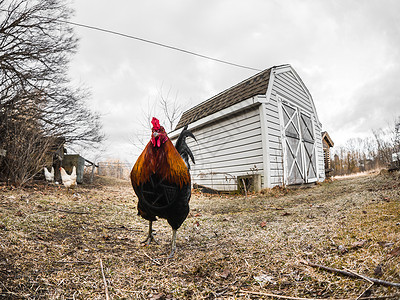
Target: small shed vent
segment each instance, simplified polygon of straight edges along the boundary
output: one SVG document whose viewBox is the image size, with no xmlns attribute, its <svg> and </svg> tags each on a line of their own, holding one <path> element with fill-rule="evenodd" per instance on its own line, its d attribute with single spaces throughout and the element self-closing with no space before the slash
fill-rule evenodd
<svg viewBox="0 0 400 300">
<path fill-rule="evenodd" d="M 252 175 L 239 176 L 237 177 L 238 191 L 245 193 L 243 192 L 257 192 L 261 190 L 261 175 L 259 174 L 254 174 Z"/>
</svg>

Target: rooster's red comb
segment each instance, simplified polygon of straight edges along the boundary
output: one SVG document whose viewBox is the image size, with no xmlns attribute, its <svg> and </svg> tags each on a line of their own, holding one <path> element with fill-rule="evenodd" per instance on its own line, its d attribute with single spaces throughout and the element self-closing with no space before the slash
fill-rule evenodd
<svg viewBox="0 0 400 300">
<path fill-rule="evenodd" d="M 160 124 L 158 119 L 154 117 L 153 117 L 151 122 L 153 126 L 153 130 L 159 130 L 160 128 Z"/>
</svg>

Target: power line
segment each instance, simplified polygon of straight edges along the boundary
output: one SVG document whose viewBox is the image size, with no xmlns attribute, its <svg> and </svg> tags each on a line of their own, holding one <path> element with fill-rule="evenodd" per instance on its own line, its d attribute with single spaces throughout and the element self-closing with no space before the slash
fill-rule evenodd
<svg viewBox="0 0 400 300">
<path fill-rule="evenodd" d="M 191 51 L 176 47 L 153 41 L 146 39 L 130 35 L 114 31 L 93 26 L 78 23 L 64 20 L 58 20 L 58 22 L 62 22 L 81 27 L 90 29 L 107 33 L 128 38 L 133 39 L 162 47 L 192 55 L 200 57 L 206 59 L 215 61 L 221 63 L 227 64 L 233 66 L 247 69 L 255 71 L 262 71 L 262 70 L 242 65 L 215 58 L 201 54 Z"/>
<path fill-rule="evenodd" d="M 228 61 L 215 58 L 205 55 L 173 46 L 161 43 L 131 35 L 115 31 L 94 26 L 84 24 L 65 20 L 53 20 L 60 23 L 65 23 L 76 26 L 85 28 L 102 32 L 119 36 L 126 38 L 132 39 L 151 44 L 173 50 L 185 53 L 191 55 L 221 63 L 233 66 L 251 70 L 256 71 L 263 71 L 257 68 L 249 67 L 244 65 L 233 63 Z M 6 12 L 10 12 L 5 9 L 0 9 L 0 10 Z M 51 19 L 43 16 L 39 17 L 44 18 Z"/>
</svg>

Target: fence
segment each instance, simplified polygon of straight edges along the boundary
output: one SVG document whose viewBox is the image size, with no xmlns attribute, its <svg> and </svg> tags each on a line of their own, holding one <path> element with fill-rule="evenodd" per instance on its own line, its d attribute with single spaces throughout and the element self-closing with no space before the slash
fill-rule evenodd
<svg viewBox="0 0 400 300">
<path fill-rule="evenodd" d="M 98 166 L 98 174 L 102 176 L 106 176 L 115 177 L 121 179 L 128 179 L 132 166 L 130 163 L 114 162 L 99 162 Z"/>
</svg>

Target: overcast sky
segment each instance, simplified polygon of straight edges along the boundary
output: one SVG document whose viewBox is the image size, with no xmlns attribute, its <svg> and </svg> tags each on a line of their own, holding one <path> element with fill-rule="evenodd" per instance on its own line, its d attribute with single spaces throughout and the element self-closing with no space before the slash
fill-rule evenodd
<svg viewBox="0 0 400 300">
<path fill-rule="evenodd" d="M 72 21 L 154 41 L 219 59 L 262 70 L 275 65 L 291 64 L 300 76 L 312 95 L 323 130 L 328 131 L 336 146 L 342 144 L 349 138 L 364 137 L 371 134 L 372 130 L 392 124 L 400 112 L 400 1 L 394 0 L 336 0 L 284 1 L 251 0 L 247 1 L 217 0 L 121 1 L 75 0 L 71 3 L 76 12 Z M 227 65 L 131 39 L 75 26 L 75 32 L 80 39 L 78 51 L 71 63 L 70 74 L 74 82 L 86 85 L 93 93 L 87 104 L 103 116 L 104 131 L 107 137 L 100 160 L 112 158 L 134 163 L 140 150 L 132 144 L 137 142 L 137 136 L 143 133 L 143 114 L 161 94 L 167 95 L 190 108 L 258 72 Z M 94 160 L 93 154 L 83 153 L 87 156 Z"/>
</svg>

